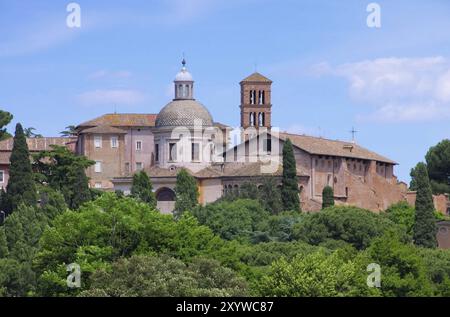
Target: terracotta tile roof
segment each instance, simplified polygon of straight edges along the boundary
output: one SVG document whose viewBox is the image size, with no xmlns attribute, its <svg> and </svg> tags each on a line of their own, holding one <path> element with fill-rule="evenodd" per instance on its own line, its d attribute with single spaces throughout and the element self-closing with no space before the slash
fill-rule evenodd
<svg viewBox="0 0 450 317">
<path fill-rule="evenodd" d="M 96 126 L 96 127 L 85 129 L 80 132 L 82 134 L 86 134 L 90 133 L 97 134 L 126 134 L 127 132 L 122 129 L 117 128 L 110 126 Z"/>
<path fill-rule="evenodd" d="M 241 81 L 241 83 L 248 82 L 257 82 L 272 83 L 272 81 L 266 77 L 261 74 L 257 72 L 255 72 Z"/>
<path fill-rule="evenodd" d="M 28 146 L 30 152 L 36 152 L 43 151 L 51 149 L 50 145 L 66 146 L 70 143 L 76 142 L 76 138 L 58 137 L 45 137 L 41 138 L 27 138 L 27 142 Z M 0 141 L 0 151 L 12 151 L 13 145 L 13 137 L 6 140 Z"/>
<path fill-rule="evenodd" d="M 89 121 L 79 124 L 78 128 L 88 127 L 103 126 L 126 127 L 132 127 L 136 126 L 141 127 L 151 127 L 155 126 L 157 114 L 106 114 L 104 115 Z"/>
<path fill-rule="evenodd" d="M 387 158 L 353 143 L 335 140 L 331 140 L 322 138 L 303 135 L 299 135 L 286 133 L 279 133 L 280 140 L 286 140 L 288 137 L 294 145 L 303 150 L 311 154 L 322 155 L 345 157 L 350 158 L 372 160 L 392 164 L 397 164 L 397 163 Z"/>
</svg>

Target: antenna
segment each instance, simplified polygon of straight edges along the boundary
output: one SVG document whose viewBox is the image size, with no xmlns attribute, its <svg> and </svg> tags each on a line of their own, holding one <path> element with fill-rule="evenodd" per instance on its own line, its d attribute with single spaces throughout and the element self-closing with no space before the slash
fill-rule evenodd
<svg viewBox="0 0 450 317">
<path fill-rule="evenodd" d="M 351 131 L 349 131 L 352 135 L 352 143 L 356 143 L 356 137 L 355 139 L 356 133 L 360 132 L 358 130 L 357 132 L 353 126 Z"/>
</svg>

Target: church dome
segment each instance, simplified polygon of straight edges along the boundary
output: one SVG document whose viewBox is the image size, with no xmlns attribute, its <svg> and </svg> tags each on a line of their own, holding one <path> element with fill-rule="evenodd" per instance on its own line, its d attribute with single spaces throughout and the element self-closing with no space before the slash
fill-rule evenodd
<svg viewBox="0 0 450 317">
<path fill-rule="evenodd" d="M 201 120 L 198 122 L 204 126 L 213 126 L 213 120 L 211 115 L 207 108 L 200 103 L 192 99 L 182 99 L 180 100 L 175 100 L 166 105 L 159 113 L 156 119 L 156 127 L 179 127 L 177 126 L 193 127 L 197 120 Z"/>
</svg>

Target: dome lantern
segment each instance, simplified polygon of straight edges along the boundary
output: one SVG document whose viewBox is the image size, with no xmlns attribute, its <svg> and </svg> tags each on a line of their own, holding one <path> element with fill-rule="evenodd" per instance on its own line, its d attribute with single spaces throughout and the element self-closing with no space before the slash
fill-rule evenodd
<svg viewBox="0 0 450 317">
<path fill-rule="evenodd" d="M 194 81 L 192 76 L 187 70 L 186 65 L 186 61 L 183 57 L 182 63 L 182 67 L 180 71 L 176 76 L 174 81 L 175 95 L 174 100 L 193 100 L 193 87 Z"/>
</svg>

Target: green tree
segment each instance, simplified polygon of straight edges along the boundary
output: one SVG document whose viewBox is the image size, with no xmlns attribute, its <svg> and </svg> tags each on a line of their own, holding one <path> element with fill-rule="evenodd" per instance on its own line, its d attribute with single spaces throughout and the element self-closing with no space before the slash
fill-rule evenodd
<svg viewBox="0 0 450 317">
<path fill-rule="evenodd" d="M 406 201 L 403 201 L 392 205 L 386 210 L 386 214 L 389 220 L 390 220 L 399 226 L 404 228 L 404 231 L 408 234 L 409 240 L 412 241 L 414 221 L 415 217 L 415 208 L 409 205 Z"/>
<path fill-rule="evenodd" d="M 265 209 L 273 214 L 278 214 L 283 210 L 283 206 L 280 189 L 279 189 L 277 181 L 274 177 L 264 177 L 260 190 L 259 196 L 262 204 Z"/>
<path fill-rule="evenodd" d="M 322 244 L 328 240 L 341 240 L 349 243 L 357 249 L 360 250 L 367 248 L 373 239 L 381 235 L 388 229 L 396 230 L 403 234 L 402 230 L 385 217 L 374 213 L 370 211 L 354 207 L 342 206 L 335 206 L 326 209 L 318 213 L 307 214 L 303 218 L 294 228 L 294 238 L 299 239 L 311 244 L 316 245 Z"/>
<path fill-rule="evenodd" d="M 37 131 L 36 130 L 34 127 L 24 128 L 24 133 L 27 138 L 40 138 L 44 137 L 40 134 L 37 134 L 33 131 Z"/>
<path fill-rule="evenodd" d="M 78 132 L 75 125 L 70 125 L 65 128 L 66 130 L 60 132 L 60 134 L 64 137 L 70 137 L 75 136 L 79 133 Z"/>
<path fill-rule="evenodd" d="M 204 206 L 199 206 L 193 210 L 193 215 L 199 220 L 200 224 L 206 225 L 213 230 L 213 232 L 219 235 L 224 239 L 228 240 L 237 239 L 249 240 L 254 233 L 268 230 L 267 225 L 267 221 L 269 217 L 269 213 L 263 208 L 258 201 L 246 199 L 240 199 L 233 201 L 221 201 Z"/>
<path fill-rule="evenodd" d="M 176 217 L 180 217 L 183 212 L 187 211 L 191 211 L 197 206 L 198 202 L 199 193 L 196 179 L 188 173 L 186 169 L 183 169 L 178 172 L 176 181 L 175 192 L 176 196 L 175 209 L 174 213 Z"/>
<path fill-rule="evenodd" d="M 349 258 L 340 250 L 336 251 L 329 255 L 323 249 L 316 252 L 308 254 L 300 254 L 288 262 L 284 257 L 273 263 L 267 276 L 263 277 L 259 286 L 260 296 L 293 297 L 350 296 L 360 296 L 369 295 L 371 291 L 367 288 L 361 265 L 357 262 Z"/>
<path fill-rule="evenodd" d="M 136 198 L 148 204 L 153 208 L 156 208 L 156 197 L 153 191 L 153 186 L 151 181 L 149 177 L 145 171 L 141 171 L 133 174 L 133 180 L 131 190 L 131 195 Z"/>
<path fill-rule="evenodd" d="M 255 200 L 259 198 L 258 194 L 259 194 L 257 185 L 255 183 L 251 182 L 245 182 L 240 186 L 239 193 L 239 198 L 244 199 L 251 199 Z"/>
<path fill-rule="evenodd" d="M 133 256 L 128 259 L 122 258 L 113 263 L 110 271 L 98 271 L 93 274 L 92 279 L 91 289 L 81 293 L 80 296 L 112 296 L 116 297 L 123 296 L 132 297 L 139 296 L 143 297 L 166 296 L 193 296 L 242 296 L 246 294 L 246 285 L 244 280 L 236 275 L 232 270 L 223 267 L 216 261 L 205 259 L 195 259 L 192 264 L 186 264 L 179 260 L 165 256 Z"/>
<path fill-rule="evenodd" d="M 6 191 L 8 204 L 6 211 L 10 213 L 21 203 L 32 205 L 36 204 L 37 199 L 35 186 L 27 142 L 21 125 L 17 123 L 14 139 L 14 143 L 10 159 L 10 176 Z"/>
<path fill-rule="evenodd" d="M 122 257 L 129 257 L 134 254 L 148 254 L 161 253 L 187 261 L 199 256 L 217 257 L 222 256 L 227 244 L 217 236 L 207 226 L 201 226 L 195 218 L 187 213 L 176 221 L 173 216 L 161 214 L 147 204 L 128 197 L 120 198 L 113 193 L 106 193 L 96 200 L 83 204 L 77 212 L 67 211 L 58 216 L 53 220 L 52 225 L 45 230 L 40 240 L 40 249 L 33 262 L 38 276 L 39 295 L 46 296 L 77 294 L 68 292 L 65 282 L 67 275 L 65 268 L 65 263 L 79 263 L 87 282 L 91 273 L 99 269 L 108 269 L 111 263 Z M 90 285 L 86 282 L 82 287 L 81 291 Z"/>
<path fill-rule="evenodd" d="M 322 209 L 328 208 L 329 207 L 334 206 L 334 193 L 333 188 L 329 186 L 325 186 L 322 192 Z"/>
<path fill-rule="evenodd" d="M 91 192 L 89 188 L 89 181 L 86 175 L 85 171 L 85 167 L 81 166 L 78 166 L 73 168 L 73 173 L 68 180 L 70 182 L 64 186 L 68 189 L 69 195 L 69 205 L 71 209 L 77 209 L 84 203 L 88 201 L 92 198 Z"/>
<path fill-rule="evenodd" d="M 434 206 L 431 188 L 427 170 L 425 163 L 418 163 L 415 169 L 415 178 L 414 180 L 417 187 L 417 193 L 415 207 L 415 222 L 413 228 L 413 238 L 416 245 L 424 247 L 433 248 L 437 246 L 436 235 L 436 220 L 434 214 Z"/>
<path fill-rule="evenodd" d="M 35 275 L 29 263 L 22 263 L 16 260 L 7 258 L 0 259 L 0 297 L 6 296 L 11 297 L 23 297 L 28 295 L 35 290 L 34 289 Z"/>
<path fill-rule="evenodd" d="M 68 206 L 73 209 L 77 209 L 83 203 L 90 200 L 92 197 L 85 171 L 88 167 L 96 163 L 83 156 L 77 155 L 64 146 L 50 146 L 53 148 L 49 151 L 43 151 L 33 156 L 34 160 L 33 165 L 39 181 L 44 184 L 48 184 L 54 189 L 62 193 Z"/>
<path fill-rule="evenodd" d="M 283 170 L 282 181 L 281 194 L 284 210 L 289 211 L 299 211 L 300 209 L 298 182 L 296 164 L 293 148 L 291 141 L 288 139 L 284 142 L 283 151 Z"/>
<path fill-rule="evenodd" d="M 5 127 L 12 121 L 13 117 L 14 116 L 10 113 L 2 110 L 0 110 L 0 141 L 10 138 L 11 136 L 7 131 Z"/>
<path fill-rule="evenodd" d="M 433 193 L 437 194 L 442 193 L 450 193 L 450 139 L 445 139 L 437 144 L 437 145 L 430 148 L 426 155 L 427 168 L 432 187 Z"/>
<path fill-rule="evenodd" d="M 395 297 L 418 296 L 432 296 L 432 286 L 427 276 L 426 267 L 422 259 L 417 253 L 417 248 L 409 244 L 403 244 L 398 236 L 393 232 L 388 230 L 384 234 L 373 241 L 371 245 L 366 251 L 368 257 L 367 264 L 372 262 L 379 264 L 382 270 L 381 283 L 381 291 L 383 296 Z"/>
<path fill-rule="evenodd" d="M 6 258 L 8 255 L 9 254 L 8 245 L 7 241 L 4 227 L 0 227 L 0 259 L 2 258 Z"/>
</svg>

